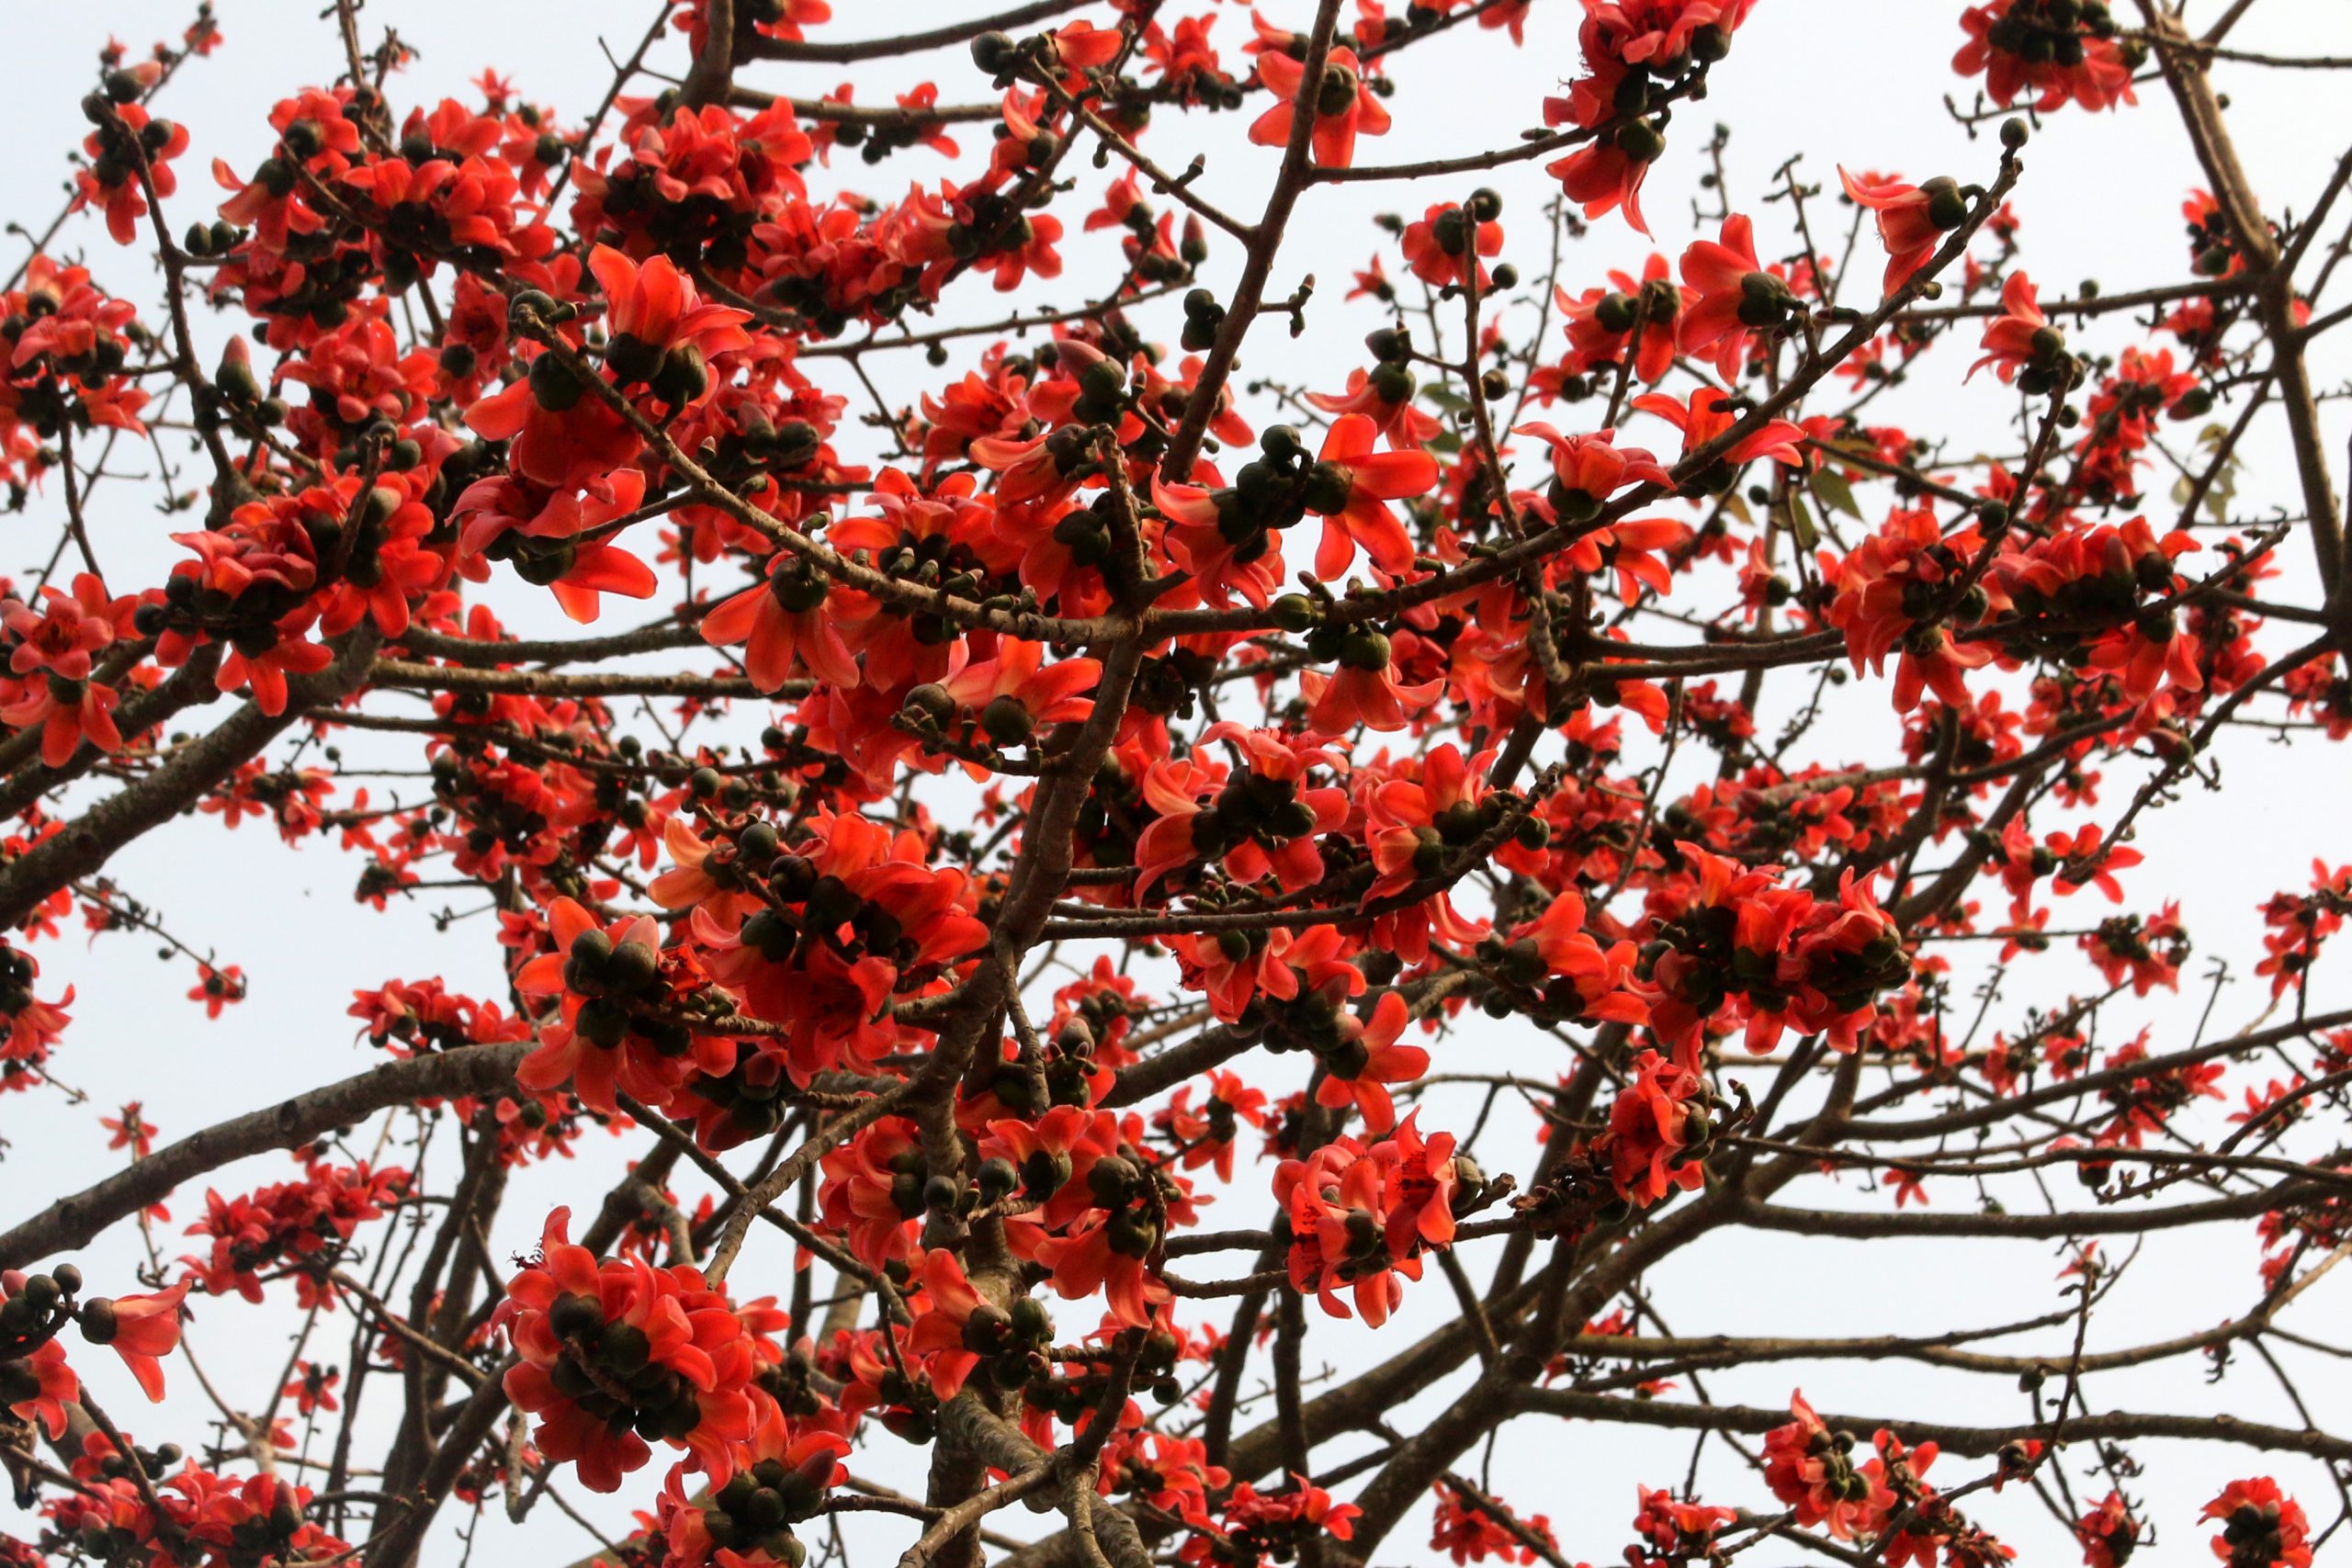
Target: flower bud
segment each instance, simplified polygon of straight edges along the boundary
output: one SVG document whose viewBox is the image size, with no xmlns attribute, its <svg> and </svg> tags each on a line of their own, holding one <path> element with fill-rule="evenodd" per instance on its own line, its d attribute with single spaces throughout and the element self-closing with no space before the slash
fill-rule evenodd
<svg viewBox="0 0 2352 1568">
<path fill-rule="evenodd" d="M 1001 31 L 989 31 L 982 34 L 973 39 L 970 48 L 971 57 L 976 66 L 985 73 L 993 76 L 1001 75 L 1009 70 L 1013 62 L 1016 48 L 1014 41 L 1008 34 Z"/>
<path fill-rule="evenodd" d="M 616 991 L 626 995 L 640 991 L 654 981 L 659 969 L 659 954 L 654 948 L 642 942 L 627 941 L 614 949 L 606 969 L 607 983 Z"/>
<path fill-rule="evenodd" d="M 1614 144 L 1632 163 L 1647 164 L 1659 157 L 1665 150 L 1665 138 L 1647 121 L 1636 119 L 1630 121 L 1619 129 L 1614 137 Z"/>
<path fill-rule="evenodd" d="M 692 344 L 682 344 L 670 349 L 663 357 L 658 374 L 652 378 L 652 389 L 656 396 L 674 407 L 683 407 L 696 401 L 708 390 L 711 380 L 705 357 L 699 347 Z"/>
<path fill-rule="evenodd" d="M 1034 735 L 1035 722 L 1027 708 L 1017 697 L 1005 694 L 992 698 L 980 714 L 978 722 L 983 731 L 1000 747 L 1024 743 Z"/>
<path fill-rule="evenodd" d="M 532 362 L 528 380 L 534 400 L 542 411 L 553 413 L 566 412 L 576 407 L 587 389 L 564 364 L 551 353 L 542 355 Z"/>
<path fill-rule="evenodd" d="M 1326 515 L 1335 514 L 1347 510 L 1352 490 L 1352 479 L 1345 468 L 1337 464 L 1317 461 L 1309 471 L 1303 502 L 1308 511 Z"/>
<path fill-rule="evenodd" d="M 1133 1163 L 1119 1156 L 1106 1156 L 1097 1160 L 1088 1172 L 1088 1190 L 1102 1208 L 1115 1208 L 1125 1202 L 1138 1181 L 1139 1174 Z"/>
<path fill-rule="evenodd" d="M 612 336 L 605 351 L 605 361 L 622 384 L 649 381 L 662 369 L 663 356 L 660 348 L 631 333 L 624 332 Z"/>
<path fill-rule="evenodd" d="M 1381 671 L 1390 667 L 1391 647 L 1389 638 L 1380 631 L 1359 627 L 1347 632 L 1340 646 L 1339 660 L 1343 666 L 1365 671 Z"/>
<path fill-rule="evenodd" d="M 1969 204 L 1951 177 L 1939 175 L 1924 182 L 1919 190 L 1928 199 L 1927 210 L 1930 221 L 1938 230 L 1948 231 L 1958 228 L 1967 220 Z"/>
<path fill-rule="evenodd" d="M 1313 600 L 1303 594 L 1290 593 L 1278 596 L 1270 606 L 1270 612 L 1277 626 L 1290 633 L 1302 633 L 1315 626 L 1319 619 L 1319 608 Z"/>
<path fill-rule="evenodd" d="M 117 1317 L 111 1299 L 105 1297 L 92 1297 L 81 1304 L 77 1314 L 77 1322 L 84 1338 L 92 1345 L 104 1346 L 113 1343 L 118 1332 Z"/>
</svg>

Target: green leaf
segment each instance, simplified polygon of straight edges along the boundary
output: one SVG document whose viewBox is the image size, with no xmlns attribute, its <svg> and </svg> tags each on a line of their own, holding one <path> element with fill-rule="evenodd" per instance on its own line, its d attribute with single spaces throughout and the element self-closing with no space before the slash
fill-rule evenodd
<svg viewBox="0 0 2352 1568">
<path fill-rule="evenodd" d="M 2229 520 L 2229 513 L 2235 498 L 2234 484 L 2236 467 L 2233 461 L 2224 467 L 2206 493 L 2204 505 L 2210 518 L 2216 524 L 2226 524 Z"/>
<path fill-rule="evenodd" d="M 1814 492 L 1825 507 L 1843 513 L 1860 522 L 1863 515 L 1850 487 L 1843 477 L 1831 468 L 1823 468 L 1810 477 L 1809 483 Z"/>
<path fill-rule="evenodd" d="M 1792 490 L 1787 492 L 1788 507 L 1792 532 L 1800 547 L 1808 551 L 1815 549 L 1818 543 L 1818 532 L 1813 518 L 1799 493 Z"/>
<path fill-rule="evenodd" d="M 1421 387 L 1421 393 L 1429 400 L 1442 409 L 1455 412 L 1466 412 L 1470 407 L 1468 400 L 1450 387 L 1439 382 L 1430 382 Z"/>
</svg>

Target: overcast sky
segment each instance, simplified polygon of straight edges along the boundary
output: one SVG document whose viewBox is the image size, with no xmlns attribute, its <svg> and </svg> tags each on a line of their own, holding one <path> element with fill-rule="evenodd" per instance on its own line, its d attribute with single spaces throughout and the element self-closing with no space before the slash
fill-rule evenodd
<svg viewBox="0 0 2352 1568">
<path fill-rule="evenodd" d="M 181 939 L 245 967 L 253 994 L 216 1023 L 182 998 L 193 968 L 136 936 L 43 945 L 44 993 L 79 988 L 56 1071 L 89 1099 L 68 1107 L 54 1093 L 0 1100 L 10 1217 L 110 1168 L 97 1117 L 139 1096 L 168 1138 L 370 1064 L 344 1013 L 354 988 L 436 974 L 479 996 L 503 991 L 484 919 L 435 931 L 440 893 L 384 918 L 351 901 L 358 863 L 321 844 L 291 852 L 262 823 L 226 834 L 210 819 L 150 835 L 108 867 L 130 893 L 165 911 Z M 1769 254 L 1792 250 L 1783 209 L 1757 200 L 1777 165 L 1800 152 L 1804 178 L 1835 183 L 1835 166 L 1989 180 L 1996 152 L 1948 115 L 1957 0 L 1762 0 L 1703 103 L 1680 112 L 1645 197 L 1659 249 L 1676 254 L 1693 233 L 1689 196 L 1711 121 L 1731 125 L 1727 186 Z M 1723 1235 L 1657 1270 L 1647 1284 L 1678 1333 L 1924 1332 L 2024 1317 L 2060 1306 L 2058 1247 L 2028 1242 L 1946 1248 Z M 2310 858 L 2352 859 L 2343 753 L 2235 732 L 2222 755 L 2229 795 L 2194 795 L 2151 821 L 2128 908 L 2178 898 L 2199 953 L 2250 968 L 2262 898 L 2303 881 Z M 2139 108 L 2094 117 L 2065 109 L 2035 136 L 2015 200 L 2029 271 L 2056 294 L 2090 276 L 2113 292 L 2183 276 L 2180 200 L 2197 172 L 2161 83 L 2148 84 Z M 490 64 L 576 125 L 609 80 L 599 41 L 625 57 L 647 25 L 645 0 L 373 0 L 364 28 L 396 27 L 421 56 L 391 89 L 397 107 L 436 102 Z M 210 213 L 213 155 L 247 174 L 269 147 L 268 105 L 341 69 L 341 51 L 315 0 L 220 0 L 223 49 L 183 72 L 161 108 L 191 130 L 172 228 Z M 1573 3 L 1538 0 L 1522 51 L 1468 28 L 1399 57 L 1394 133 L 1358 156 L 1385 163 L 1498 146 L 1540 120 L 1542 97 L 1576 70 Z M 54 210 L 95 51 L 109 28 L 135 52 L 186 26 L 188 5 L 107 0 L 40 9 L 40 26 L 15 29 L 0 198 L 9 218 L 37 231 Z M 1526 1512 L 1549 1514 L 1570 1557 L 1612 1561 L 1624 1544 L 1636 1481 L 1679 1485 L 1690 1450 L 1681 1438 L 1520 1423 L 1491 1457 L 1493 1487 Z M 1240 377 L 1337 389 L 1374 320 L 1338 298 L 1381 241 L 1371 219 L 1406 205 L 1398 192 L 1345 185 L 1309 193 L 1272 280 L 1277 298 L 1311 272 L 1320 284 L 1303 338 L 1261 325 Z M 2274 217 L 2307 204 L 2343 148 L 2343 76 L 2258 73 L 2219 66 L 2239 147 Z M 2246 1310 L 2258 1292 L 2253 1236 L 2244 1228 L 2156 1240 L 2094 1333 L 2093 1349 L 2204 1327 Z M 2273 1469 L 2321 1521 L 2335 1502 L 2317 1467 L 2146 1442 L 2140 1484 L 2165 1534 L 2157 1563 L 2204 1560 L 2192 1514 L 2227 1479 Z M 1808 1380 L 1816 1404 L 1990 1422 L 2022 1419 L 2024 1397 L 2000 1383 L 1858 1363 Z M 1986 377 L 1962 389 L 1963 344 L 1952 344 L 1872 412 L 1915 430 L 1955 430 L 1954 452 L 1998 448 L 2015 400 Z M 2209 1387 L 2189 1365 L 2095 1381 L 2102 1406 L 2222 1412 L 2299 1424 L 2258 1361 Z M 1242 142 L 1246 113 L 1162 123 L 1148 142 L 1172 167 L 1206 150 L 1211 199 L 1254 214 L 1277 155 Z M 284 1359 L 283 1314 L 200 1304 L 193 1344 L 218 1383 L 252 1406 Z M 118 592 L 157 579 L 177 553 L 142 486 L 109 482 L 93 506 L 96 545 Z M 553 1201 L 594 1206 L 616 1157 L 591 1139 L 579 1164 L 523 1173 L 492 1237 L 501 1253 L 529 1249 Z M 2352 54 L 2352 6 L 2342 0 L 2261 0 L 2232 42 L 2288 54 Z M 1346 1372 L 1453 1314 L 1448 1292 L 1432 1278 L 1385 1330 L 1321 1325 L 1309 1350 Z M 1441 1058 L 1539 1076 L 1560 1070 L 1559 1048 L 1537 1033 L 1478 1021 L 1453 1035 Z M 1809 744 L 1820 761 L 1884 755 L 1894 731 L 1882 683 L 1866 682 Z M 1548 182 L 1532 163 L 1499 173 L 1510 261 L 1541 276 Z M 958 50 L 858 74 L 861 102 L 933 78 L 947 102 L 985 98 L 988 86 Z M 1970 1508 L 2034 1562 L 2072 1562 L 2075 1551 L 2037 1505 L 2014 1494 Z M 540 1509 L 520 1537 L 493 1519 L 494 1562 L 567 1562 L 592 1543 L 553 1509 Z M 834 0 L 837 37 L 919 29 L 972 13 L 963 5 Z M 1639 263 L 1652 246 L 1612 217 L 1571 249 L 1562 279 L 1573 289 Z M 60 238 L 121 293 L 152 303 L 149 263 L 81 219 Z M 2153 1022 L 2158 1049 L 2185 1041 L 2206 998 L 2188 974 L 2182 990 L 2120 1012 L 2102 1038 Z M 0 570 L 37 570 L 54 540 L 59 508 L 47 497 L 0 533 Z M 2057 955 L 2011 988 L 1995 1021 L 2096 981 L 2086 963 Z M 873 170 L 846 159 L 832 177 L 888 198 L 949 166 L 921 151 Z M 107 1357 L 76 1358 L 110 1410 L 141 1435 L 162 1431 Z M 2275 430 L 2247 444 L 2249 503 L 2292 502 Z M 2281 1348 L 2327 1425 L 2352 1392 L 2336 1363 Z M 1103 276 L 1102 239 L 1071 243 L 1066 281 L 1016 297 L 1070 305 Z M 1524 1172 L 1534 1149 L 1528 1122 L 1502 1119 L 1479 1150 L 1487 1169 Z M 877 1432 L 857 1472 L 920 1490 L 920 1456 Z M 1778 1405 L 1791 1392 L 1784 1367 L 1710 1380 L 1714 1397 Z M 842 80 L 840 69 L 760 66 L 747 84 L 811 96 Z M 514 626 L 553 628 L 544 596 L 502 581 L 492 600 Z M 758 1239 L 736 1288 L 788 1290 L 787 1254 Z M 122 1280 L 138 1249 L 119 1233 L 84 1256 L 96 1290 Z M 1248 1169 L 1215 1225 L 1257 1224 L 1270 1171 Z M 1380 1551 L 1381 1563 L 1428 1562 L 1426 1522 L 1410 1523 Z M 1760 1506 L 1760 1485 L 1708 1463 L 1713 1500 Z M 2352 1292 L 2333 1280 L 2305 1298 L 2312 1324 L 2340 1322 Z M 2225 991 L 2213 1027 L 2238 1028 L 2262 1009 L 2256 987 Z M 170 1436 L 186 1438 L 203 1414 L 175 1366 Z M 218 1173 L 223 1191 L 284 1177 L 276 1156 Z M 904 1521 L 865 1526 L 859 1562 L 906 1545 Z M 1228 6 L 1213 36 L 1235 66 L 1250 15 Z M 2285 596 L 2314 603 L 2306 557 L 2290 541 Z M 2112 319 L 2074 339 L 2110 352 L 2140 338 Z M 1464 1127 L 1476 1106 L 1438 1094 L 1423 1122 Z M 626 1506 L 567 1489 L 607 1530 L 626 1529 Z M 945 319 L 983 320 L 1003 305 L 983 292 L 952 302 Z M 176 1197 L 164 1252 L 202 1202 L 199 1187 Z M 1304 27 L 1309 0 L 1272 0 L 1270 18 Z M 457 1561 L 452 1509 L 426 1561 Z M 2324 410 L 2331 452 L 2345 451 L 2343 403 Z M 2322 388 L 2342 384 L 2346 356 L 2323 346 Z M 894 401 L 911 389 L 918 364 L 882 373 Z M 1966 1208 L 1971 1192 L 1931 1187 L 1939 1208 Z M 1221 293 L 1238 264 L 1221 254 L 1209 270 Z M 963 128 L 967 157 L 984 151 L 985 127 Z M 2323 980 L 2343 1002 L 2341 953 Z M 623 1495 L 649 1500 L 658 1468 Z M 2057 919 L 2105 912 L 2082 898 Z M 2137 774 L 2110 768 L 2119 799 Z"/>
</svg>

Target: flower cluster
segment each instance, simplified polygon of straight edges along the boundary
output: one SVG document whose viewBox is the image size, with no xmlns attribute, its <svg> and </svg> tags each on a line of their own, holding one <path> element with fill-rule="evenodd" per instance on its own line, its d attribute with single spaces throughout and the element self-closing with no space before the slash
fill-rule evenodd
<svg viewBox="0 0 2352 1568">
<path fill-rule="evenodd" d="M 373 1168 L 365 1161 L 345 1168 L 316 1160 L 306 1165 L 301 1180 L 274 1183 L 230 1199 L 209 1190 L 204 1216 L 187 1228 L 187 1235 L 209 1237 L 209 1251 L 182 1258 L 191 1270 L 188 1278 L 211 1295 L 238 1294 L 252 1302 L 261 1302 L 266 1278 L 291 1277 L 304 1306 L 333 1302 L 324 1278 L 361 1224 L 378 1219 L 411 1188 L 410 1173 L 399 1168 Z"/>
<path fill-rule="evenodd" d="M 227 1568 L 416 1558 L 447 1498 L 517 1519 L 548 1484 L 643 1490 L 626 1568 L 801 1568 L 819 1531 L 915 1523 L 914 1561 L 967 1559 L 1014 1499 L 1066 1516 L 1061 1556 L 1238 1567 L 1376 1556 L 1418 1506 L 1453 1562 L 1566 1561 L 1554 1528 L 1446 1467 L 1509 1418 L 1764 1430 L 1761 1514 L 1691 1478 L 1638 1491 L 1628 1568 L 1726 1559 L 1787 1529 L 1888 1568 L 1993 1568 L 2016 1554 L 1959 1506 L 2044 1463 L 2022 1436 L 1975 1473 L 1891 1414 L 1839 1430 L 1796 1395 L 1785 1424 L 1692 1392 L 1758 1352 L 1724 1322 L 1668 1331 L 1655 1298 L 1702 1235 L 2042 1235 L 2075 1223 L 2039 1175 L 2066 1167 L 2109 1230 L 2239 1215 L 2260 1241 L 2263 1311 L 2196 1343 L 2217 1373 L 2352 1237 L 2335 1144 L 2352 1027 L 2329 989 L 2352 874 L 2323 858 L 2259 907 L 2268 1013 L 2238 1032 L 2165 1033 L 2190 956 L 2233 952 L 2157 840 L 2193 795 L 2352 735 L 2341 542 L 2318 391 L 2328 205 L 2266 217 L 2205 75 L 2283 60 L 2087 0 L 1958 0 L 1966 122 L 2020 107 L 1941 174 L 1875 166 L 1868 114 L 1831 161 L 1755 163 L 1735 39 L 1790 20 L 1748 0 L 1376 0 L 1221 31 L 1207 0 L 1039 5 L 894 38 L 835 39 L 830 0 L 672 0 L 584 118 L 528 100 L 500 73 L 408 102 L 410 43 L 338 6 L 332 80 L 287 84 L 192 207 L 175 166 L 222 125 L 180 127 L 162 95 L 221 40 L 209 11 L 149 58 L 103 54 L 64 209 L 0 295 L 0 480 L 58 524 L 50 564 L 0 582 L 0 1089 L 85 1097 L 113 1174 L 0 1235 L 0 1402 L 58 1451 L 7 1462 L 44 1533 L 0 1555 Z M 339 978 L 368 1067 L 288 1084 L 277 1111 L 160 1145 L 153 1088 L 62 1072 L 64 935 L 157 945 L 218 1042 L 285 997 L 272 954 L 187 929 L 130 886 L 147 831 L 260 822 L 232 851 L 351 854 L 353 918 L 422 916 L 484 964 Z M 2211 186 L 2186 202 L 2188 282 L 2058 288 L 2019 215 L 2059 197 L 2037 115 L 2129 107 L 2160 76 Z M 304 1327 L 198 1463 L 119 1435 L 70 1326 L 159 1398 L 189 1303 L 233 1313 L 289 1280 Z M 1431 57 L 1569 45 L 1562 88 L 1478 144 L 1394 164 Z M 50 1255 L 186 1207 L 209 1180 L 189 1255 L 109 1300 Z M 2309 1568 L 2313 1532 L 2270 1480 L 2245 1480 L 2207 1506 L 2224 1562 Z M 1376 197 L 1373 255 L 1336 301 L 1295 250 L 1355 193 Z M 851 1494 L 849 1458 L 883 1432 L 934 1450 L 926 1501 Z M 2120 1568 L 2152 1528 L 2120 1489 L 2068 1520 L 2091 1568 Z M 1704 170 L 1679 250 L 1647 241 L 1668 135 Z M 923 79 L 754 85 L 770 65 L 928 56 Z M 1386 1349 L 1301 1401 L 1306 1321 Z M 2087 1320 L 2136 1254 L 2083 1247 L 2063 1278 Z M 291 1147 L 299 1174 L 237 1191 L 211 1165 Z M 153 459 L 151 550 L 132 548 L 121 486 Z M 2221 1172 L 2227 1202 L 2123 1203 Z M 2120 1489 L 2139 1463 L 2116 1416 L 2099 1454 Z M 1204 114 L 1240 115 L 1221 151 L 1177 141 Z M 1477 123 L 1482 74 L 1430 126 Z M 1411 1345 L 1407 1290 L 1448 1325 Z M 1387 1446 L 1333 1462 L 1341 1427 Z"/>
<path fill-rule="evenodd" d="M 713 1486 L 725 1486 L 744 1467 L 743 1448 L 778 1410 L 757 1376 L 782 1358 L 772 1334 L 785 1326 L 786 1315 L 762 1301 L 738 1307 L 691 1267 L 654 1268 L 640 1258 L 598 1258 L 568 1239 L 569 1210 L 558 1208 L 548 1216 L 538 1260 L 512 1277 L 494 1321 L 506 1330 L 519 1359 L 504 1375 L 504 1390 L 518 1408 L 536 1417 L 532 1439 L 549 1461 L 575 1463 L 583 1485 L 608 1494 L 650 1460 L 652 1440 L 683 1449 Z"/>
</svg>

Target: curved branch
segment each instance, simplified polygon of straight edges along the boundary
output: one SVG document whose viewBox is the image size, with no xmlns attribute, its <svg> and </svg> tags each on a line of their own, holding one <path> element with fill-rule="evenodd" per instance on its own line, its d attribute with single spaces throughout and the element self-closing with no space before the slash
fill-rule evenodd
<svg viewBox="0 0 2352 1568">
<path fill-rule="evenodd" d="M 2352 1441 L 2315 1430 L 2300 1431 L 2242 1420 L 2233 1416 L 2190 1416 L 2119 1412 L 2075 1417 L 2066 1426 L 2067 1438 L 2078 1441 L 2165 1438 L 2217 1441 L 2334 1461 L 2352 1460 Z M 1521 1412 L 1634 1425 L 1760 1436 L 1790 1422 L 1788 1411 L 1737 1405 L 1691 1405 L 1578 1393 L 1566 1389 L 1521 1389 L 1516 1400 Z M 2008 1427 L 1962 1427 L 1884 1417 L 1824 1412 L 1819 1418 L 1829 1427 L 1865 1432 L 1886 1427 L 1909 1443 L 1935 1442 L 1944 1450 L 1970 1456 L 1993 1456 L 2009 1443 L 2041 1438 L 2047 1429 L 2033 1426 Z"/>
<path fill-rule="evenodd" d="M 0 927 L 14 928 L 54 890 L 101 867 L 118 850 L 193 804 L 316 705 L 332 705 L 359 689 L 378 642 L 372 623 L 365 622 L 350 635 L 340 657 L 323 671 L 288 681 L 288 697 L 281 712 L 273 716 L 250 702 L 213 730 L 185 747 L 155 773 L 101 802 L 0 871 Z"/>
<path fill-rule="evenodd" d="M 989 31 L 1008 30 L 1080 8 L 1091 0 L 1034 0 L 1028 4 L 991 16 L 968 19 L 927 31 L 882 39 L 816 43 L 758 38 L 746 51 L 750 58 L 815 63 L 847 63 L 924 51 L 967 41 Z"/>
<path fill-rule="evenodd" d="M 533 1046 L 526 1042 L 471 1047 L 386 1065 L 200 1131 L 52 1205 L 0 1235 L 0 1269 L 22 1269 L 51 1254 L 87 1245 L 108 1226 L 166 1197 L 178 1184 L 245 1156 L 301 1144 L 330 1129 L 353 1122 L 385 1108 L 431 1097 L 490 1094 L 510 1087 L 514 1067 Z"/>
<path fill-rule="evenodd" d="M 2138 1235 L 2227 1220 L 2252 1218 L 2297 1204 L 2328 1200 L 2335 1190 L 2328 1184 L 2288 1182 L 2243 1195 L 2147 1209 L 2113 1208 L 2051 1213 L 1893 1213 L 1796 1209 L 1751 1201 L 1739 1204 L 1727 1217 L 1749 1228 L 1792 1234 L 1866 1239 L 1903 1235 L 2055 1239 L 2100 1235 Z"/>
</svg>

